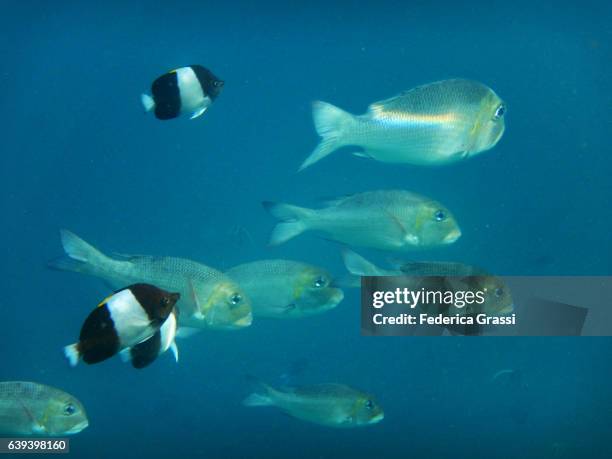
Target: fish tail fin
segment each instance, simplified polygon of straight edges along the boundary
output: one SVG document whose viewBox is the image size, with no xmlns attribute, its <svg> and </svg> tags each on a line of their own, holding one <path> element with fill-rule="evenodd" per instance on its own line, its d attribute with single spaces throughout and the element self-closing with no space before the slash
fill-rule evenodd
<svg viewBox="0 0 612 459">
<path fill-rule="evenodd" d="M 277 224 L 272 233 L 269 244 L 273 246 L 279 245 L 297 236 L 308 229 L 307 222 L 308 218 L 315 214 L 313 210 L 287 204 L 270 202 L 267 201 L 262 203 L 264 208 L 273 216 L 282 221 Z"/>
<path fill-rule="evenodd" d="M 375 265 L 360 255 L 353 251 L 346 248 L 342 250 L 342 256 L 344 264 L 347 270 L 352 274 L 358 276 L 368 276 L 375 275 L 380 270 Z"/>
<path fill-rule="evenodd" d="M 350 129 L 355 120 L 354 116 L 347 112 L 331 104 L 316 100 L 313 104 L 313 118 L 315 126 L 317 132 L 322 139 L 319 144 L 306 160 L 302 164 L 298 170 L 298 172 L 314 164 L 345 144 L 346 134 Z"/>
<path fill-rule="evenodd" d="M 153 98 L 150 95 L 146 94 L 141 94 L 141 102 L 145 111 L 148 112 L 152 111 L 155 107 L 155 103 Z"/>
<path fill-rule="evenodd" d="M 270 397 L 268 395 L 257 393 L 253 393 L 246 397 L 242 402 L 244 406 L 252 407 L 261 406 L 270 406 L 274 404 Z"/>
<path fill-rule="evenodd" d="M 80 355 L 78 343 L 75 343 L 64 347 L 64 354 L 65 356 L 68 360 L 71 367 L 75 367 L 77 365 L 80 358 Z"/>
<path fill-rule="evenodd" d="M 246 375 L 246 379 L 255 386 L 255 391 L 243 400 L 243 405 L 251 407 L 256 406 L 270 406 L 274 405 L 273 395 L 274 391 L 272 387 L 263 382 L 258 378 L 254 376 L 250 375 Z"/>
<path fill-rule="evenodd" d="M 62 229 L 60 232 L 61 240 L 66 256 L 51 261 L 47 264 L 50 268 L 59 270 L 80 272 L 90 274 L 94 274 L 100 270 L 103 266 L 111 261 L 111 259 L 76 235 L 68 230 Z"/>
</svg>

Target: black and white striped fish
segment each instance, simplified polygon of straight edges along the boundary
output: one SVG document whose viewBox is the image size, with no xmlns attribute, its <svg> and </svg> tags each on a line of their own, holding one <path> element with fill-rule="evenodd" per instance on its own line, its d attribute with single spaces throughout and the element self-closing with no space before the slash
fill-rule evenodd
<svg viewBox="0 0 612 459">
<path fill-rule="evenodd" d="M 172 119 L 184 115 L 194 119 L 202 115 L 213 102 L 222 90 L 224 82 L 215 76 L 211 71 L 200 65 L 192 65 L 173 70 L 159 77 L 153 82 L 150 95 L 142 94 L 141 101 L 146 111 L 153 111 L 156 117 L 161 120 Z"/>
<path fill-rule="evenodd" d="M 75 366 L 81 358 L 88 364 L 97 363 L 107 359 L 127 348 L 133 347 L 152 337 L 166 321 L 173 311 L 176 303 L 180 297 L 180 293 L 171 293 L 149 284 L 140 283 L 131 285 L 114 293 L 101 302 L 89 315 L 82 326 L 78 342 L 65 347 L 64 352 L 71 365 Z"/>
</svg>

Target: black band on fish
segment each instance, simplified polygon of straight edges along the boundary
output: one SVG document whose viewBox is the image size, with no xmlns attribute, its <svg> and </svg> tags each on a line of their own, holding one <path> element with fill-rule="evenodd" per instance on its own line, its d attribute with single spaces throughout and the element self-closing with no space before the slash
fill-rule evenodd
<svg viewBox="0 0 612 459">
<path fill-rule="evenodd" d="M 133 367 L 138 369 L 143 368 L 151 364 L 159 355 L 161 348 L 161 334 L 158 330 L 152 337 L 138 344 L 130 349 L 131 362 Z"/>
<path fill-rule="evenodd" d="M 155 116 L 159 119 L 165 120 L 175 118 L 180 115 L 181 107 L 181 103 L 180 90 L 176 72 L 171 72 L 161 76 L 154 81 L 152 85 L 152 95 L 155 102 Z"/>
<path fill-rule="evenodd" d="M 113 356 L 119 351 L 120 345 L 120 341 L 116 331 L 114 322 L 106 303 L 96 309 L 88 316 L 83 325 L 80 334 L 78 348 L 79 353 L 84 361 L 89 364 L 100 362 Z"/>
<path fill-rule="evenodd" d="M 200 65 L 195 64 L 190 66 L 197 78 L 203 90 L 203 93 L 207 95 L 210 99 L 215 100 L 219 94 L 224 84 L 224 82 L 215 76 L 211 71 Z"/>
</svg>

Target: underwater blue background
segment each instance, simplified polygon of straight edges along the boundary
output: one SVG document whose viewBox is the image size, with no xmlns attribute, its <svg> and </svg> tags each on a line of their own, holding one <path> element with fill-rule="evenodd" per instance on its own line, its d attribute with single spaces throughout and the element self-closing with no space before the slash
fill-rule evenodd
<svg viewBox="0 0 612 459">
<path fill-rule="evenodd" d="M 276 248 L 265 247 L 275 221 L 260 206 L 263 199 L 315 206 L 320 198 L 376 189 L 403 188 L 436 198 L 454 212 L 464 236 L 453 246 L 414 255 L 420 259 L 454 260 L 480 265 L 497 274 L 612 275 L 610 110 L 612 106 L 610 2 L 493 3 L 417 2 L 129 2 L 3 1 L 0 19 L 1 146 L 0 165 L 2 344 L 0 348 L 0 380 L 32 380 L 60 387 L 78 397 L 86 406 L 91 426 L 71 440 L 72 457 L 99 457 L 316 458 L 363 457 L 612 458 L 611 339 L 607 338 L 361 338 L 358 290 L 349 291 L 337 310 L 301 321 L 256 321 L 248 330 L 204 333 L 179 343 L 181 363 L 165 355 L 146 370 L 137 371 L 115 359 L 98 365 L 69 368 L 60 350 L 75 340 L 85 315 L 109 292 L 100 280 L 46 269 L 45 262 L 62 254 L 58 229 L 66 227 L 106 252 L 184 256 L 224 270 L 238 263 L 264 258 L 291 258 L 323 266 L 340 276 L 345 273 L 337 245 L 307 234 Z M 338 152 L 298 175 L 296 169 L 319 141 L 311 120 L 311 101 L 320 99 L 359 114 L 371 103 L 423 83 L 453 77 L 473 78 L 491 86 L 507 103 L 506 133 L 495 149 L 464 163 L 442 168 L 395 167 Z M 251 390 L 244 377 L 250 373 L 274 384 L 296 358 L 309 361 L 300 383 L 343 382 L 374 394 L 386 411 L 384 422 L 358 430 L 328 429 L 286 417 L 272 409 L 249 409 L 240 402 Z M 161 122 L 143 112 L 139 99 L 156 77 L 173 68 L 196 63 L 205 65 L 226 82 L 223 92 L 202 119 Z M 524 385 L 492 384 L 492 374 L 507 367 L 522 372 Z M 358 250 L 381 265 L 388 254 Z"/>
</svg>

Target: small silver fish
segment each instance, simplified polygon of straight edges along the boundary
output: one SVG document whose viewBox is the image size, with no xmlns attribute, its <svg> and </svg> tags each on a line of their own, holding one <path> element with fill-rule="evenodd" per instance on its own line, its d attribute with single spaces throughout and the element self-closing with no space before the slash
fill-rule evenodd
<svg viewBox="0 0 612 459">
<path fill-rule="evenodd" d="M 504 117 L 506 106 L 493 90 L 478 82 L 460 79 L 454 79 L 435 82 L 414 88 L 389 99 L 374 103 L 364 115 L 355 116 L 325 102 L 314 102 L 313 115 L 316 130 L 323 140 L 299 168 L 303 170 L 343 146 L 356 146 L 363 150 L 353 154 L 388 163 L 436 166 L 456 162 L 493 148 L 502 136 L 505 128 Z"/>
<path fill-rule="evenodd" d="M 350 245 L 397 251 L 420 249 L 450 244 L 456 241 L 461 235 L 461 231 L 453 215 L 441 204 L 429 198 L 403 190 L 382 190 L 361 193 L 328 202 L 327 207 L 320 209 L 309 209 L 286 204 L 263 202 L 264 207 L 275 217 L 282 221 L 275 227 L 270 240 L 270 245 L 278 245 L 306 231 L 312 230 L 322 233 L 327 238 Z"/>
<path fill-rule="evenodd" d="M 262 406 L 275 406 L 287 414 L 295 418 L 325 426 L 340 428 L 349 428 L 379 423 L 384 417 L 384 412 L 372 396 L 342 384 L 323 384 L 278 390 L 260 382 L 263 391 L 254 393 L 242 401 L 244 405 L 249 407 Z"/>
</svg>

